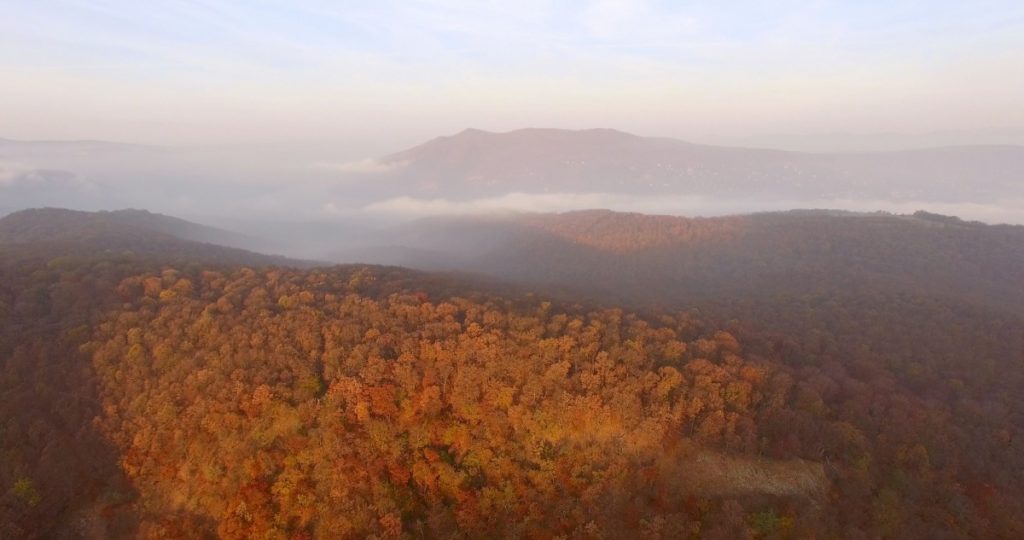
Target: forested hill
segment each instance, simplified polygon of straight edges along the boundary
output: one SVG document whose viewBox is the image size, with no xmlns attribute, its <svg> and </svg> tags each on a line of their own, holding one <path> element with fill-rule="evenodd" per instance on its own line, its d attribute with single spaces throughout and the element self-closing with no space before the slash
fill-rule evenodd
<svg viewBox="0 0 1024 540">
<path fill-rule="evenodd" d="M 259 254 L 232 246 L 253 244 L 251 240 L 242 235 L 143 210 L 129 210 L 90 212 L 53 208 L 42 208 L 18 211 L 0 218 L 0 251 L 10 252 L 15 251 L 22 255 L 34 253 L 44 256 L 53 252 L 60 252 L 65 255 L 88 256 L 96 254 L 131 254 L 211 263 L 215 262 L 256 265 L 306 265 L 310 264 L 281 257 Z"/>
<path fill-rule="evenodd" d="M 462 278 L 365 265 L 301 269 L 248 264 L 225 251 L 208 260 L 192 241 L 172 240 L 191 247 L 172 257 L 152 250 L 67 257 L 60 242 L 5 244 L 0 259 L 0 538 L 257 538 L 573 537 L 578 538 L 792 538 L 815 537 L 937 538 L 1024 537 L 1024 325 L 1008 314 L 923 294 L 839 287 L 754 301 L 740 294 L 673 309 L 632 311 L 557 300 Z M 647 253 L 735 243 L 749 229 L 743 220 L 731 222 L 722 237 L 712 222 L 676 223 L 663 218 L 638 220 L 683 239 L 668 246 L 659 232 L 645 248 L 566 241 L 576 227 L 542 220 L 523 225 L 567 246 L 639 261 Z M 908 219 L 916 228 L 973 231 L 979 226 L 921 215 Z M 674 290 L 653 281 L 645 285 L 669 296 Z M 584 222 L 603 219 L 596 213 L 576 215 Z M 816 253 L 794 248 L 789 258 Z"/>
<path fill-rule="evenodd" d="M 828 211 L 799 211 L 704 219 L 594 211 L 559 214 L 427 220 L 397 232 L 394 245 L 408 238 L 420 250 L 390 262 L 425 268 L 443 268 L 454 265 L 544 290 L 552 285 L 597 302 L 643 310 L 698 310 L 702 317 L 764 339 L 757 340 L 794 362 L 883 365 L 898 372 L 900 379 L 943 400 L 949 397 L 951 379 L 1000 396 L 1024 417 L 1024 336 L 1024 227 L 986 225 L 923 212 L 912 215 L 862 214 Z"/>
<path fill-rule="evenodd" d="M 0 255 L 0 414 L 5 418 L 0 483 L 0 537 L 326 537 L 482 535 L 631 535 L 653 526 L 673 536 L 702 532 L 728 536 L 749 530 L 784 531 L 800 529 L 797 501 L 822 500 L 829 488 L 823 467 L 813 454 L 790 447 L 770 451 L 756 429 L 758 416 L 774 414 L 769 404 L 786 400 L 787 385 L 768 391 L 771 381 L 786 382 L 762 360 L 744 358 L 737 339 L 684 316 L 649 322 L 618 310 L 590 311 L 557 307 L 532 296 L 504 298 L 475 291 L 464 282 L 397 269 L 363 267 L 299 270 L 177 266 L 146 259 L 94 258 L 35 264 Z M 685 474 L 685 463 L 700 461 L 700 471 Z"/>
<path fill-rule="evenodd" d="M 58 208 L 40 208 L 15 212 L 0 220 L 0 241 L 9 243 L 71 240 L 80 241 L 106 237 L 126 236 L 165 235 L 184 240 L 231 246 L 236 246 L 249 240 L 243 235 L 198 224 L 177 218 L 144 210 L 129 209 L 113 211 L 85 212 Z"/>
<path fill-rule="evenodd" d="M 699 300 L 738 296 L 752 298 L 830 290 L 922 293 L 1013 309 L 1024 306 L 1024 282 L 1013 277 L 1024 275 L 1024 227 L 983 225 L 922 212 L 914 215 L 860 214 L 826 211 L 800 211 L 702 219 L 585 210 L 561 214 L 528 214 L 499 217 L 432 218 L 395 231 L 382 242 L 391 246 L 417 248 L 353 255 L 374 263 L 374 254 L 393 255 L 386 262 L 425 268 L 455 267 L 529 283 L 569 285 L 602 300 L 644 306 L 678 307 Z"/>
<path fill-rule="evenodd" d="M 646 318 L 617 309 L 591 310 L 552 304 L 534 296 L 500 297 L 485 293 L 452 294 L 461 284 L 403 270 L 353 266 L 314 270 L 205 269 L 136 261 L 130 263 L 93 260 L 61 265 L 0 265 L 0 349 L 4 426 L 0 531 L 6 537 L 319 537 L 523 536 L 724 538 L 830 536 L 1016 536 L 1021 533 L 1021 428 L 994 398 L 965 386 L 946 403 L 914 390 L 884 364 L 787 363 L 774 355 L 747 351 L 752 345 L 683 313 Z"/>
</svg>

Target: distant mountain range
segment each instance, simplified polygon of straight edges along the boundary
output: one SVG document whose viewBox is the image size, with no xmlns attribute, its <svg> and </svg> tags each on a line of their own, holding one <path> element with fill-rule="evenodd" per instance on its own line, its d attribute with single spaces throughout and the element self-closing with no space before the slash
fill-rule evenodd
<svg viewBox="0 0 1024 540">
<path fill-rule="evenodd" d="M 457 211 L 472 211 L 480 201 L 489 201 L 487 209 L 509 207 L 501 198 L 516 194 L 527 194 L 514 210 L 529 210 L 534 197 L 547 196 L 543 210 L 558 211 L 588 207 L 612 207 L 618 210 L 709 215 L 810 207 L 907 211 L 906 204 L 993 221 L 1024 223 L 1024 146 L 952 146 L 889 152 L 815 153 L 697 144 L 666 138 L 644 137 L 609 129 L 524 129 L 501 134 L 471 129 L 379 158 L 348 163 L 325 156 L 248 148 L 165 148 L 93 141 L 0 141 L 0 206 L 12 210 L 48 205 L 86 210 L 143 207 L 167 213 L 238 218 L 272 215 L 280 221 L 295 216 L 328 220 L 379 208 L 404 219 L 418 207 L 394 202 L 441 200 L 426 213 L 450 213 L 449 203 L 463 204 Z M 636 204 L 621 203 L 620 199 L 637 200 Z"/>
<path fill-rule="evenodd" d="M 742 198 L 770 197 L 795 199 L 876 198 L 889 200 L 984 201 L 1024 196 L 1024 146 L 959 146 L 892 152 L 834 153 L 808 153 L 694 144 L 674 139 L 642 137 L 610 129 L 569 130 L 549 129 L 524 129 L 500 134 L 470 128 L 453 136 L 440 137 L 419 146 L 353 167 L 351 172 L 386 177 L 394 193 L 465 198 L 503 194 L 511 192 L 679 194 Z"/>
</svg>

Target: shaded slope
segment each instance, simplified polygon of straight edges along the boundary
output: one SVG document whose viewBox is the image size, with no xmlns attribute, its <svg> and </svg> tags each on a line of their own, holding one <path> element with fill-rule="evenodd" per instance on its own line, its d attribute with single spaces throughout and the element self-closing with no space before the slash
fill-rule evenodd
<svg viewBox="0 0 1024 540">
<path fill-rule="evenodd" d="M 679 306 L 695 300 L 736 296 L 759 297 L 823 290 L 910 292 L 957 298 L 1013 310 L 1024 304 L 1024 283 L 1014 277 L 1024 275 L 1024 227 L 990 226 L 922 213 L 911 216 L 809 211 L 704 219 L 589 211 L 550 215 L 523 215 L 498 218 L 462 218 L 425 220 L 396 232 L 388 243 L 436 253 L 419 264 L 411 251 L 405 264 L 441 267 L 446 265 L 537 284 L 573 285 L 593 291 L 606 300 L 641 305 Z"/>
</svg>

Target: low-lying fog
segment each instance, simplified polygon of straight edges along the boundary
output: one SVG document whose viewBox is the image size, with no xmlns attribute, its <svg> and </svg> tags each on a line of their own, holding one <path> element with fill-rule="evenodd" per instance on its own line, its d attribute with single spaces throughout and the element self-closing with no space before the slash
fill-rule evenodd
<svg viewBox="0 0 1024 540">
<path fill-rule="evenodd" d="M 808 153 L 697 145 L 667 139 L 645 138 L 610 130 L 524 130 L 503 134 L 469 130 L 398 152 L 379 144 L 311 144 L 169 148 L 98 142 L 21 142 L 0 140 L 0 214 L 31 207 L 51 206 L 85 210 L 141 208 L 244 233 L 268 243 L 255 247 L 297 257 L 330 258 L 342 248 L 367 244 L 375 231 L 422 217 L 511 212 L 553 212 L 598 208 L 635 212 L 695 216 L 713 216 L 804 208 L 825 208 L 869 212 L 913 213 L 917 209 L 990 223 L 1024 224 L 1024 147 L 1007 145 L 946 147 L 888 152 Z"/>
</svg>

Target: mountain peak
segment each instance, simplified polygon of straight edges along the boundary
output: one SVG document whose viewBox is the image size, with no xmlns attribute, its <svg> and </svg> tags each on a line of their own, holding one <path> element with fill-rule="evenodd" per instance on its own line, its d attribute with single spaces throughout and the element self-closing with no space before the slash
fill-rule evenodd
<svg viewBox="0 0 1024 540">
<path fill-rule="evenodd" d="M 449 137 L 440 137 L 441 139 L 448 138 L 473 137 L 486 136 L 509 137 L 540 136 L 556 136 L 581 138 L 591 136 L 608 136 L 643 139 L 643 137 L 612 128 L 593 128 L 573 129 L 538 127 L 529 127 L 500 132 L 491 131 L 469 127 Z"/>
<path fill-rule="evenodd" d="M 454 135 L 454 137 L 472 136 L 487 135 L 494 135 L 495 133 L 480 129 L 471 127 L 463 130 Z"/>
<path fill-rule="evenodd" d="M 1021 194 L 1019 172 L 1024 166 L 1024 148 L 964 147 L 881 153 L 839 154 L 817 154 L 696 144 L 676 139 L 640 136 L 609 128 L 573 130 L 534 127 L 505 132 L 492 132 L 471 128 L 379 159 L 385 170 L 402 178 L 403 195 L 418 197 L 494 197 L 514 193 L 609 193 L 650 196 L 698 196 L 734 199 L 763 198 L 804 200 L 831 199 L 925 200 L 938 194 L 944 199 L 976 200 L 979 196 Z M 988 180 L 983 188 L 970 180 L 981 175 Z"/>
</svg>

